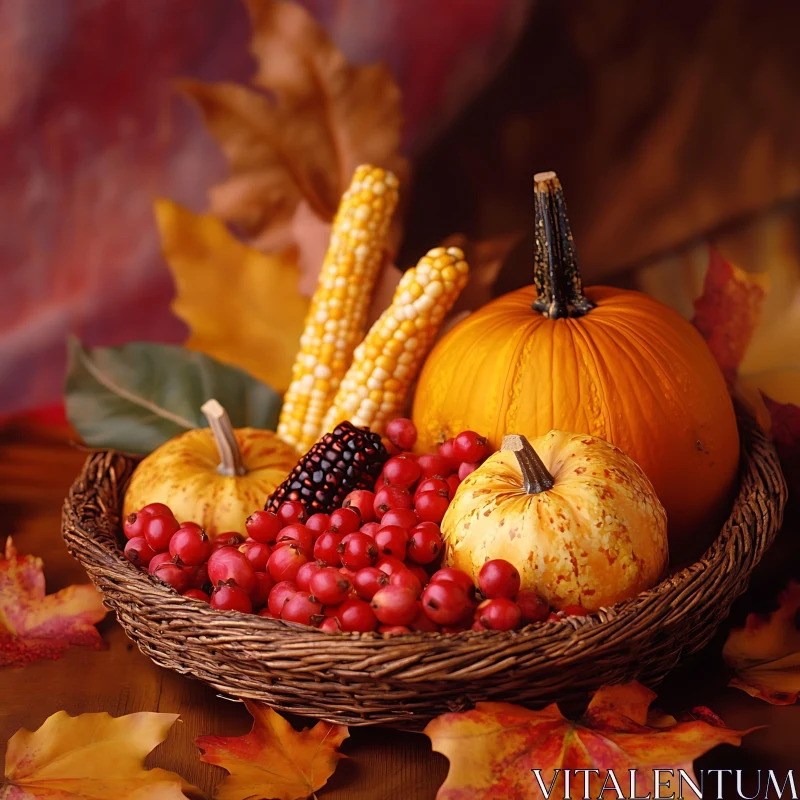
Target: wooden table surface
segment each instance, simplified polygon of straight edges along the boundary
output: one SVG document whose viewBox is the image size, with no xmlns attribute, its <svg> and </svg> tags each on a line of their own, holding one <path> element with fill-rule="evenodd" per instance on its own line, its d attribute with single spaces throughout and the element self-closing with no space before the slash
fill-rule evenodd
<svg viewBox="0 0 800 800">
<path fill-rule="evenodd" d="M 181 715 L 166 741 L 151 756 L 147 764 L 176 771 L 208 793 L 225 772 L 219 768 L 199 762 L 193 740 L 201 734 L 238 735 L 248 732 L 251 719 L 241 704 L 222 699 L 206 686 L 158 667 L 136 649 L 111 617 L 99 627 L 110 649 L 98 652 L 74 647 L 61 660 L 40 662 L 3 671 L 0 680 L 0 759 L 4 756 L 7 740 L 20 728 L 37 729 L 49 715 L 63 708 L 71 714 L 104 710 L 116 716 L 138 711 L 176 712 Z M 86 456 L 70 444 L 67 432 L 18 424 L 0 429 L 0 541 L 12 534 L 19 552 L 36 554 L 44 558 L 48 593 L 87 579 L 81 568 L 67 553 L 60 536 L 60 509 L 67 489 Z M 697 762 L 697 767 L 743 769 L 754 781 L 757 768 L 783 771 L 800 767 L 800 706 L 774 707 L 725 686 L 728 678 L 719 655 L 724 638 L 721 634 L 706 650 L 673 673 L 659 690 L 658 706 L 673 714 L 700 704 L 709 706 L 733 728 L 766 727 L 747 736 L 741 748 L 720 746 Z M 331 800 L 432 800 L 447 771 L 447 759 L 433 752 L 426 736 L 379 729 L 354 729 L 342 749 L 348 755 L 319 796 Z M 797 524 L 790 522 L 754 577 L 750 592 L 737 606 L 733 615 L 740 619 L 745 610 L 775 594 L 789 575 L 800 575 L 800 538 Z"/>
</svg>

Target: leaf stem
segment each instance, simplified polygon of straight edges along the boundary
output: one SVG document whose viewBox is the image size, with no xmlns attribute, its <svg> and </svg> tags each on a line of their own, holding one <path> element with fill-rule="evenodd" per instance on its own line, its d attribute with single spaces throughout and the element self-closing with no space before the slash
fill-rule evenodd
<svg viewBox="0 0 800 800">
<path fill-rule="evenodd" d="M 216 470 L 221 474 L 228 476 L 243 476 L 247 471 L 243 462 L 241 452 L 231 423 L 227 413 L 222 405 L 215 399 L 210 399 L 200 408 L 208 420 L 217 446 L 221 461 Z"/>
<path fill-rule="evenodd" d="M 553 488 L 554 484 L 554 479 L 530 443 L 524 436 L 513 434 L 504 437 L 501 449 L 505 451 L 509 451 L 514 453 L 521 469 L 525 491 L 529 494 L 539 494 Z"/>
</svg>

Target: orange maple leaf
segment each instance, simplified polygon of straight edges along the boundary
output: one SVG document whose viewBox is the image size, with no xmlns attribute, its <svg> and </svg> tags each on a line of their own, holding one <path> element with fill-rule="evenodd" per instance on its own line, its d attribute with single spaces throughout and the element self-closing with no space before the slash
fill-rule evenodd
<svg viewBox="0 0 800 800">
<path fill-rule="evenodd" d="M 215 790 L 215 800 L 240 800 L 251 797 L 268 798 L 272 800 L 300 800 L 308 797 L 324 785 L 335 770 L 338 760 L 344 756 L 336 750 L 349 735 L 347 727 L 319 721 L 313 728 L 297 731 L 280 715 L 268 707 L 245 701 L 245 705 L 255 720 L 250 734 L 239 737 L 202 736 L 195 742 L 203 752 L 202 761 L 223 767 L 230 773 Z"/>
<path fill-rule="evenodd" d="M 800 631 L 797 626 L 797 616 L 800 609 L 800 583 L 792 581 L 778 597 L 779 606 L 777 610 L 767 615 L 752 613 L 748 615 L 744 627 L 731 631 L 723 649 L 723 659 L 737 672 L 729 685 L 774 705 L 787 705 L 795 703 L 800 695 Z"/>
<path fill-rule="evenodd" d="M 402 122 L 399 89 L 385 65 L 351 66 L 311 15 L 298 4 L 281 0 L 247 0 L 253 30 L 250 50 L 259 65 L 251 87 L 227 83 L 207 84 L 190 79 L 180 83 L 182 90 L 199 105 L 208 129 L 219 142 L 230 166 L 231 176 L 211 191 L 211 209 L 220 217 L 235 224 L 260 249 L 279 249 L 294 243 L 293 217 L 303 205 L 322 221 L 330 221 L 357 165 L 365 162 L 391 169 L 402 180 L 408 175 L 408 162 L 398 155 Z"/>
<path fill-rule="evenodd" d="M 52 595 L 46 595 L 42 559 L 29 555 L 19 556 L 10 537 L 6 540 L 4 557 L 0 557 L 0 666 L 18 665 L 45 658 L 59 658 L 69 645 L 80 645 L 103 649 L 106 645 L 94 625 L 105 617 L 107 611 L 102 602 L 102 596 L 91 584 L 70 586 Z"/>
<path fill-rule="evenodd" d="M 679 768 L 696 784 L 691 762 L 719 743 L 739 744 L 744 733 L 727 729 L 708 709 L 698 709 L 690 719 L 681 722 L 649 708 L 656 695 L 637 682 L 602 688 L 594 695 L 583 717 L 575 721 L 565 718 L 555 704 L 537 712 L 507 703 L 478 703 L 474 711 L 446 714 L 430 722 L 424 732 L 430 737 L 434 750 L 445 755 L 451 763 L 447 778 L 437 794 L 437 800 L 530 800 L 537 798 L 583 795 L 585 776 L 589 783 L 587 796 L 598 797 L 613 789 L 630 790 L 630 770 L 635 770 L 637 796 L 655 793 L 655 770 L 676 770 L 669 790 L 664 783 L 661 797 L 676 790 Z M 595 770 L 592 774 L 570 773 L 568 778 L 566 770 Z M 689 796 L 690 785 L 684 782 L 684 796 Z M 567 780 L 576 794 L 569 795 Z"/>
<path fill-rule="evenodd" d="M 5 781 L 0 787 L 0 800 L 114 800 L 185 800 L 186 795 L 197 797 L 202 796 L 177 774 L 160 769 L 144 769 L 144 760 L 148 753 L 164 740 L 178 716 L 173 714 L 142 712 L 115 718 L 106 713 L 88 713 L 72 717 L 63 710 L 51 715 L 37 731 L 20 730 L 9 740 L 4 773 Z"/>
</svg>

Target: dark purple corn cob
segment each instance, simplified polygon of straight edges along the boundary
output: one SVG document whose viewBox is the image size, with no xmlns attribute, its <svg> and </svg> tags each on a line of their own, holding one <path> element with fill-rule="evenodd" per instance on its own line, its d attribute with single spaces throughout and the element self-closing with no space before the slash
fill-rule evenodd
<svg viewBox="0 0 800 800">
<path fill-rule="evenodd" d="M 275 512 L 282 503 L 290 500 L 303 502 L 309 515 L 316 513 L 329 513 L 340 507 L 346 495 L 355 489 L 372 489 L 375 482 L 389 456 L 378 435 L 367 428 L 359 428 L 346 421 L 338 425 L 332 433 L 327 433 L 301 458 L 288 477 L 272 494 L 265 505 L 265 509 Z"/>
</svg>

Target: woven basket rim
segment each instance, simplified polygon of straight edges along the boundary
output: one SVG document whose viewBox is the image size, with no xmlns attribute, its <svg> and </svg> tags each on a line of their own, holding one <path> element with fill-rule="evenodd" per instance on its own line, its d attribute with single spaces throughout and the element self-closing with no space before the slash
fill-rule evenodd
<svg viewBox="0 0 800 800">
<path fill-rule="evenodd" d="M 195 614 L 199 625 L 211 610 L 217 620 L 225 618 L 231 621 L 232 630 L 246 623 L 249 640 L 263 633 L 279 630 L 294 634 L 292 640 L 308 644 L 309 640 L 324 641 L 326 645 L 336 642 L 394 648 L 412 643 L 416 646 L 430 644 L 440 648 L 443 641 L 452 642 L 454 646 L 466 641 L 487 641 L 498 638 L 523 639 L 534 632 L 539 638 L 546 631 L 554 638 L 569 636 L 576 630 L 604 630 L 677 590 L 684 594 L 710 569 L 729 546 L 735 533 L 733 520 L 734 512 L 743 499 L 744 488 L 740 481 L 729 515 L 719 534 L 701 556 L 694 562 L 669 575 L 653 587 L 615 605 L 602 608 L 586 616 L 571 616 L 552 622 L 537 622 L 513 631 L 467 631 L 449 634 L 420 632 L 390 635 L 377 632 L 361 633 L 350 632 L 328 633 L 309 626 L 232 611 L 213 610 L 205 603 L 178 595 L 172 588 L 130 563 L 119 546 L 120 533 L 110 542 L 101 543 L 107 567 L 112 566 L 128 582 L 140 588 L 139 598 L 143 603 L 182 604 L 185 614 Z M 117 459 L 135 460 L 129 455 L 113 449 L 96 451 L 88 457 L 78 478 L 74 481 L 64 502 L 64 526 L 71 515 L 74 496 L 86 491 L 86 477 L 93 462 L 103 458 L 112 467 Z M 745 412 L 739 410 L 742 450 L 740 473 L 747 464 L 748 456 L 745 446 L 749 427 L 751 434 L 755 423 Z M 72 528 L 87 539 L 95 539 L 93 532 L 73 521 Z M 783 497 L 779 499 L 778 513 L 782 514 L 786 491 L 784 483 Z"/>
</svg>

